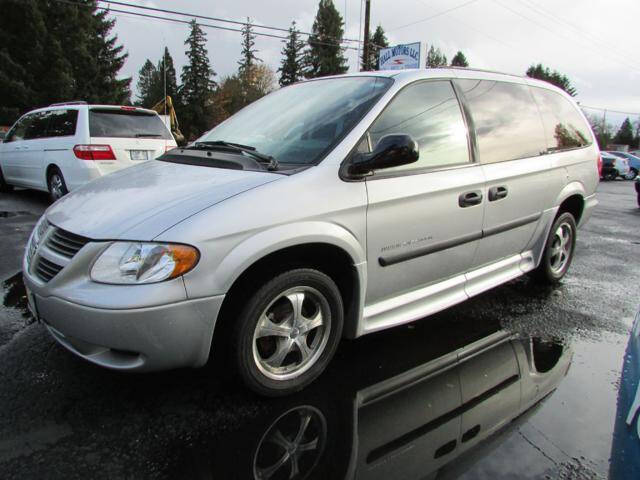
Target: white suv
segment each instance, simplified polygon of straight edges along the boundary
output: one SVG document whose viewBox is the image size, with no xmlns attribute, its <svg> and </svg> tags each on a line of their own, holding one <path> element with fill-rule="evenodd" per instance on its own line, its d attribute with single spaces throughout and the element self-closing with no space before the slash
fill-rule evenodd
<svg viewBox="0 0 640 480">
<path fill-rule="evenodd" d="M 0 145 L 0 191 L 10 190 L 15 186 L 49 191 L 53 202 L 70 191 L 96 178 L 159 156 L 177 145 L 170 132 L 156 112 L 141 108 L 124 106 L 88 105 L 82 101 L 62 104 L 56 104 L 27 113 L 13 125 Z"/>
</svg>

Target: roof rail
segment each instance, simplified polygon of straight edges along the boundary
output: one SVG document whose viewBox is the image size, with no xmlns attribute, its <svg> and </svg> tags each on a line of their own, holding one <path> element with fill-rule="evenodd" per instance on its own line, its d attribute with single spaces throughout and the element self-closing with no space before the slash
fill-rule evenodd
<svg viewBox="0 0 640 480">
<path fill-rule="evenodd" d="M 444 68 L 448 68 L 456 70 L 465 70 L 477 72 L 490 73 L 500 74 L 510 76 L 521 78 L 527 78 L 526 75 L 522 75 L 494 70 L 468 67 L 452 66 L 442 67 Z"/>
<path fill-rule="evenodd" d="M 55 106 L 74 105 L 87 105 L 87 103 L 86 101 L 76 100 L 77 101 L 73 101 L 56 103 L 51 104 L 50 106 Z"/>
</svg>

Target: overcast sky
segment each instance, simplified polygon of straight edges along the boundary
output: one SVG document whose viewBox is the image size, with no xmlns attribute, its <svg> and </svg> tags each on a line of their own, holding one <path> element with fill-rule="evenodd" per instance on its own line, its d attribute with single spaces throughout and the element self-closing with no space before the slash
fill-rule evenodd
<svg viewBox="0 0 640 480">
<path fill-rule="evenodd" d="M 640 113 L 640 34 L 638 30 L 640 7 L 638 0 L 564 0 L 371 0 L 371 28 L 382 25 L 391 44 L 420 41 L 440 47 L 450 61 L 457 49 L 464 52 L 471 66 L 524 75 L 529 64 L 540 62 L 567 75 L 578 91 L 577 100 L 584 105 Z M 243 21 L 249 16 L 255 24 L 287 28 L 295 18 L 301 31 L 310 31 L 319 0 L 123 0 L 136 4 Z M 122 73 L 133 78 L 134 89 L 138 71 L 147 58 L 157 63 L 165 45 L 169 46 L 179 76 L 186 59 L 184 41 L 189 33 L 187 25 L 114 13 L 117 22 L 114 31 L 129 54 Z M 206 28 L 209 56 L 218 79 L 235 72 L 240 54 L 240 33 Z M 336 7 L 347 21 L 345 38 L 358 38 L 360 23 L 360 0 L 334 0 Z M 275 71 L 280 64 L 282 40 L 257 36 L 256 41 L 259 57 Z M 346 50 L 351 72 L 357 68 L 356 50 Z M 607 114 L 608 120 L 618 124 L 626 115 Z M 205 23 L 225 25 L 203 19 Z M 127 9 L 113 4 L 112 8 Z M 277 32 L 255 29 L 267 33 Z"/>
</svg>

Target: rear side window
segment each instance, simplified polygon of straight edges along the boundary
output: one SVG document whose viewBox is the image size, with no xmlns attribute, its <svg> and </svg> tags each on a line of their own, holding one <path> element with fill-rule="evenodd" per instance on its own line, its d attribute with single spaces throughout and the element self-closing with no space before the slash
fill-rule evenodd
<svg viewBox="0 0 640 480">
<path fill-rule="evenodd" d="M 160 118 L 156 115 L 128 110 L 104 109 L 93 109 L 89 111 L 89 128 L 91 137 L 141 138 L 173 139 L 171 135 Z"/>
<path fill-rule="evenodd" d="M 78 115 L 78 110 L 53 110 L 49 112 L 49 121 L 47 131 L 47 137 L 53 137 L 71 136 L 75 135 Z"/>
<path fill-rule="evenodd" d="M 32 119 L 32 115 L 25 115 L 17 122 L 9 132 L 5 140 L 5 143 L 24 140 L 27 129 Z"/>
<path fill-rule="evenodd" d="M 48 116 L 47 112 L 37 112 L 29 115 L 31 119 L 25 133 L 24 139 L 29 140 L 43 138 L 46 136 L 46 132 L 47 126 Z"/>
<path fill-rule="evenodd" d="M 547 147 L 541 118 L 528 86 L 514 83 L 483 80 L 460 79 L 454 81 L 462 90 L 468 104 L 476 133 L 481 163 L 491 163 L 537 156 L 546 152 Z"/>
<path fill-rule="evenodd" d="M 530 87 L 540 110 L 545 129 L 548 151 L 552 152 L 588 146 L 592 143 L 589 127 L 573 105 L 559 93 L 539 87 Z"/>
<path fill-rule="evenodd" d="M 406 171 L 467 163 L 469 158 L 467 130 L 455 92 L 449 81 L 426 81 L 407 86 L 395 97 L 370 128 L 369 135 L 373 149 L 382 137 L 392 134 L 408 134 L 418 143 L 420 153 L 419 160 L 412 164 L 393 168 L 385 169 L 385 173 L 397 170 Z"/>
</svg>

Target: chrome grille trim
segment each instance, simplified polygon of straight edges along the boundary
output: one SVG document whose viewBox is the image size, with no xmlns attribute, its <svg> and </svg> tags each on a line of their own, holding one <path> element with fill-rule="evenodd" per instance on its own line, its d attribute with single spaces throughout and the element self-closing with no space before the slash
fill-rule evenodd
<svg viewBox="0 0 640 480">
<path fill-rule="evenodd" d="M 47 282 L 53 278 L 62 270 L 63 266 L 58 265 L 40 256 L 35 266 L 35 273 L 42 281 Z"/>
<path fill-rule="evenodd" d="M 53 251 L 70 259 L 74 257 L 77 252 L 87 243 L 89 242 L 89 239 L 72 233 L 56 227 L 53 232 L 49 237 L 46 243 L 46 246 Z"/>
</svg>

